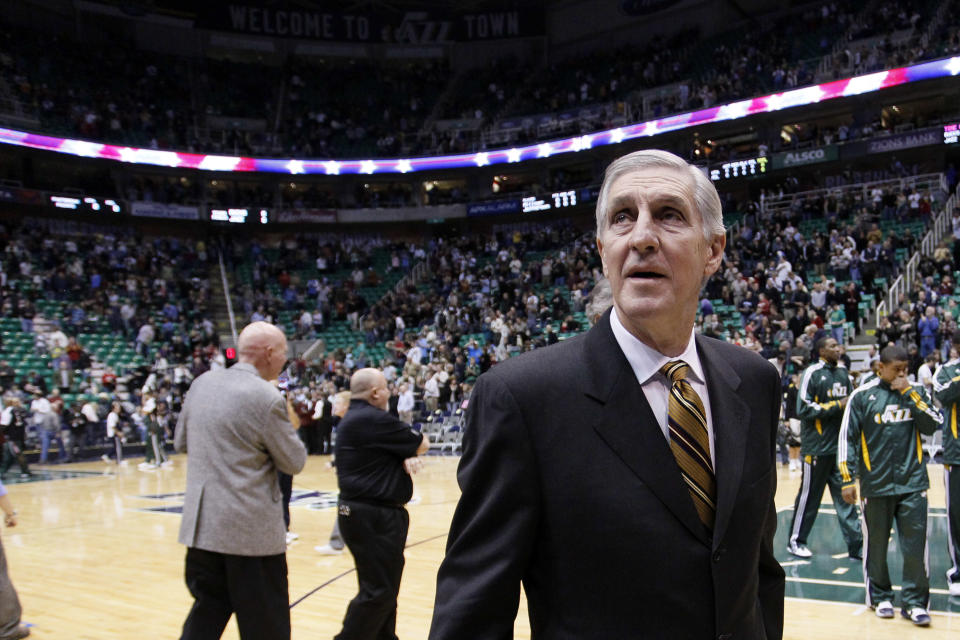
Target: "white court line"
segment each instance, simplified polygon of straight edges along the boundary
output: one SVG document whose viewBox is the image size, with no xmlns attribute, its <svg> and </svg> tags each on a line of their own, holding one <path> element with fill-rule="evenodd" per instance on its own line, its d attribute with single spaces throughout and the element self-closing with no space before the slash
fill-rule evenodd
<svg viewBox="0 0 960 640">
<path fill-rule="evenodd" d="M 796 566 L 803 566 L 810 565 L 812 561 L 806 560 L 793 560 L 795 561 L 780 562 L 781 567 Z"/>
<path fill-rule="evenodd" d="M 870 609 L 863 604 L 806 598 L 801 598 L 790 596 L 786 596 L 784 600 L 799 603 L 811 603 L 836 606 L 851 607 L 857 608 L 850 615 L 861 615 Z M 960 613 L 934 610 L 930 609 L 930 613 L 934 613 L 940 616 L 960 618 Z M 862 582 L 858 586 L 863 587 Z"/>
<path fill-rule="evenodd" d="M 842 586 L 864 588 L 863 582 L 855 582 L 835 580 L 827 580 L 816 578 L 789 577 L 785 578 L 787 582 L 792 582 L 827 585 L 832 586 Z M 949 591 L 945 589 L 931 588 L 929 593 L 949 596 Z M 902 586 L 894 585 L 891 587 L 895 591 L 900 591 Z"/>
<path fill-rule="evenodd" d="M 944 512 L 933 512 L 928 509 L 928 518 L 946 518 L 948 515 Z M 818 509 L 818 514 L 823 514 L 836 515 L 836 510 L 829 508 Z M 777 513 L 781 513 L 787 511 L 793 511 L 793 506 L 786 506 L 788 507 L 783 507 L 777 510 Z M 943 509 L 939 507 L 934 507 L 937 509 Z"/>
</svg>

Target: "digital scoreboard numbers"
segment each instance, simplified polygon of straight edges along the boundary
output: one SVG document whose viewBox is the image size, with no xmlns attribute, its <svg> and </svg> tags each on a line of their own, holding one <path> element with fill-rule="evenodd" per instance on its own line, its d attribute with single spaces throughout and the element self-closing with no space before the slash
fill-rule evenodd
<svg viewBox="0 0 960 640">
<path fill-rule="evenodd" d="M 224 222 L 236 224 L 242 224 L 259 219 L 259 224 L 267 224 L 269 221 L 269 213 L 267 209 L 252 210 L 244 208 L 229 208 L 225 209 L 211 209 L 210 214 L 210 220 L 217 222 Z"/>
<path fill-rule="evenodd" d="M 554 207 L 559 208 L 571 206 L 575 206 L 577 203 L 577 196 L 575 191 L 566 191 L 552 194 L 552 198 L 554 202 Z"/>
<path fill-rule="evenodd" d="M 119 203 L 113 199 L 100 199 L 88 196 L 77 197 L 71 196 L 51 195 L 48 200 L 54 207 L 76 211 L 95 212 L 104 212 L 121 213 L 122 209 Z"/>
<path fill-rule="evenodd" d="M 710 170 L 709 176 L 712 181 L 717 181 L 734 178 L 754 176 L 765 174 L 769 159 L 766 157 L 759 157 L 746 160 L 734 161 L 721 164 L 718 168 L 714 168 Z"/>
<path fill-rule="evenodd" d="M 521 202 L 522 213 L 537 212 L 576 206 L 578 202 L 577 194 L 575 190 L 552 193 L 548 201 L 534 196 L 524 197 Z"/>
</svg>

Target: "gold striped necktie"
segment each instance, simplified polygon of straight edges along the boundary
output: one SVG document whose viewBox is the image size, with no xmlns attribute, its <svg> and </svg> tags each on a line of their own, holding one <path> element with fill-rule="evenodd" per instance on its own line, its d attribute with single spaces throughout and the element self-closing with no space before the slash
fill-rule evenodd
<svg viewBox="0 0 960 640">
<path fill-rule="evenodd" d="M 671 382 L 668 407 L 668 421 L 670 437 L 670 445 L 701 521 L 711 531 L 714 524 L 716 508 L 716 483 L 711 459 L 705 409 L 700 397 L 686 379 L 690 368 L 682 359 L 666 363 L 660 370 Z"/>
</svg>

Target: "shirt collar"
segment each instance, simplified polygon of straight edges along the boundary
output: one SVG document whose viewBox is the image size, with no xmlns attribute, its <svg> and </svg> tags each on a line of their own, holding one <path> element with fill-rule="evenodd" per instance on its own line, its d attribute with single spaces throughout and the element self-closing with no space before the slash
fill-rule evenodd
<svg viewBox="0 0 960 640">
<path fill-rule="evenodd" d="M 614 308 L 610 315 L 611 328 L 617 342 L 627 359 L 638 381 L 643 385 L 657 374 L 662 366 L 668 362 L 676 360 L 683 360 L 690 368 L 688 375 L 698 382 L 705 384 L 705 378 L 696 347 L 695 332 L 691 329 L 690 339 L 684 351 L 678 357 L 667 357 L 642 342 L 630 333 L 621 323 Z"/>
<path fill-rule="evenodd" d="M 237 362 L 229 368 L 234 369 L 240 371 L 244 371 L 260 376 L 257 370 L 253 364 L 245 362 Z"/>
</svg>

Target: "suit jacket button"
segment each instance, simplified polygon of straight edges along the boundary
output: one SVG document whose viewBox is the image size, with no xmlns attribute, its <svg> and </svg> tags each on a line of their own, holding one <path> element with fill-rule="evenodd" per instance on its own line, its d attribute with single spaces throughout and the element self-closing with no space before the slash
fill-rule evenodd
<svg viewBox="0 0 960 640">
<path fill-rule="evenodd" d="M 714 552 L 713 556 L 713 560 L 715 563 L 719 562 L 722 556 L 726 550 L 724 547 L 720 547 Z M 725 636 L 728 636 L 726 633 Z"/>
</svg>

